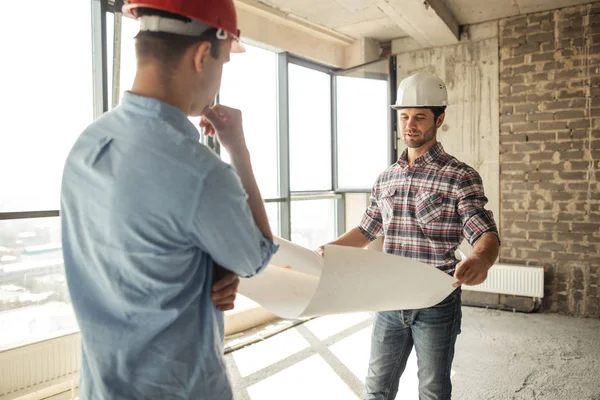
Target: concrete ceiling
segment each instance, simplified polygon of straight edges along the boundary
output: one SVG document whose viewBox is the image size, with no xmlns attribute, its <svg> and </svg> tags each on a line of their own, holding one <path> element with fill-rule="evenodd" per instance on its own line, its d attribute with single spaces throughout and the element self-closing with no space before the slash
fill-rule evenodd
<svg viewBox="0 0 600 400">
<path fill-rule="evenodd" d="M 382 41 L 409 36 L 416 40 L 424 46 L 450 44 L 458 41 L 458 25 L 473 24 L 524 14 L 588 3 L 593 0 L 419 0 L 259 0 L 257 1 L 283 14 L 300 18 L 355 39 L 366 37 Z M 236 0 L 244 2 L 256 0 Z"/>
<path fill-rule="evenodd" d="M 394 38 L 406 36 L 405 32 L 371 0 L 260 0 L 264 4 L 277 9 L 287 14 L 291 14 L 355 38 L 367 37 L 383 41 L 390 40 Z"/>
<path fill-rule="evenodd" d="M 447 0 L 447 6 L 455 17 L 458 23 L 462 25 L 491 21 L 513 16 L 550 10 L 589 3 L 594 0 L 478 0 Z"/>
</svg>

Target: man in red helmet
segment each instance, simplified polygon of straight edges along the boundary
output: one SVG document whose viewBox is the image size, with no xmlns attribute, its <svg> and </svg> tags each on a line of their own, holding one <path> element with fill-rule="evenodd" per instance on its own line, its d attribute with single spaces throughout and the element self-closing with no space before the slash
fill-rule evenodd
<svg viewBox="0 0 600 400">
<path fill-rule="evenodd" d="M 223 106 L 209 107 L 220 86 L 223 64 L 229 60 L 230 52 L 241 50 L 233 0 L 130 0 L 124 11 L 140 21 L 140 31 L 136 39 L 137 71 L 132 90 L 125 93 L 121 105 L 96 121 L 83 132 L 71 150 L 64 168 L 61 196 L 61 212 L 65 268 L 72 301 L 81 331 L 82 357 L 80 393 L 83 399 L 194 399 L 229 400 L 233 397 L 223 358 L 223 309 L 231 308 L 237 290 L 238 276 L 249 277 L 258 273 L 265 267 L 276 250 L 260 193 L 256 184 L 244 138 L 240 111 Z M 216 135 L 231 156 L 233 167 L 220 161 L 211 151 L 199 143 L 199 132 L 189 121 L 188 116 L 201 116 L 205 134 Z"/>
</svg>

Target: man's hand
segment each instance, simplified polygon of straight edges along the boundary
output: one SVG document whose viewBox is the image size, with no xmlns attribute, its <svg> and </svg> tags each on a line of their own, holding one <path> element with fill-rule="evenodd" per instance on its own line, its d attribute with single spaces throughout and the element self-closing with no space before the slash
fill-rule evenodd
<svg viewBox="0 0 600 400">
<path fill-rule="evenodd" d="M 215 272 L 216 281 L 212 289 L 212 298 L 213 302 L 219 310 L 224 311 L 230 310 L 234 308 L 234 303 L 237 293 L 239 282 L 239 277 L 233 273 L 216 264 L 215 263 L 216 274 Z"/>
<path fill-rule="evenodd" d="M 454 287 L 458 287 L 462 284 L 471 286 L 474 285 L 478 285 L 486 280 L 489 268 L 485 262 L 477 257 L 470 257 L 457 264 L 454 277 L 459 281 L 453 284 Z"/>
<path fill-rule="evenodd" d="M 315 249 L 315 253 L 321 257 L 322 258 L 324 258 L 324 248 L 325 246 L 323 245 L 321 246 L 316 250 Z"/>
<path fill-rule="evenodd" d="M 230 153 L 237 153 L 247 151 L 242 122 L 242 114 L 240 110 L 228 107 L 218 104 L 211 108 L 206 108 L 203 113 L 200 123 L 200 127 L 204 129 L 204 134 L 208 136 L 216 136 L 222 146 Z"/>
</svg>

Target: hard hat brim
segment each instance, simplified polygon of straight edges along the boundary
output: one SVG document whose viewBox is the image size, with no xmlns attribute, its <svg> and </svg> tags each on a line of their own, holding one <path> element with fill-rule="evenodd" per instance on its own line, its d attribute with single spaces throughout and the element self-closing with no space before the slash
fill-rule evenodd
<svg viewBox="0 0 600 400">
<path fill-rule="evenodd" d="M 397 105 L 393 104 L 395 105 L 390 105 L 390 108 L 396 110 L 398 110 L 408 108 L 422 108 L 441 107 L 448 107 L 448 104 L 436 105 Z"/>
</svg>

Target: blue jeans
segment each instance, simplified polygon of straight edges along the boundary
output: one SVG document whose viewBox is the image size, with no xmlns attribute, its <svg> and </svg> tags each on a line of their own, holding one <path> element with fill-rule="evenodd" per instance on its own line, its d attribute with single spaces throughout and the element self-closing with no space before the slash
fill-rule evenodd
<svg viewBox="0 0 600 400">
<path fill-rule="evenodd" d="M 452 387 L 450 376 L 456 339 L 460 332 L 461 320 L 461 297 L 459 288 L 437 305 L 426 309 L 379 312 L 375 316 L 373 326 L 370 361 L 365 387 L 366 391 L 365 400 L 394 400 L 398 391 L 399 382 L 414 344 L 418 361 L 419 400 L 450 400 Z"/>
</svg>

